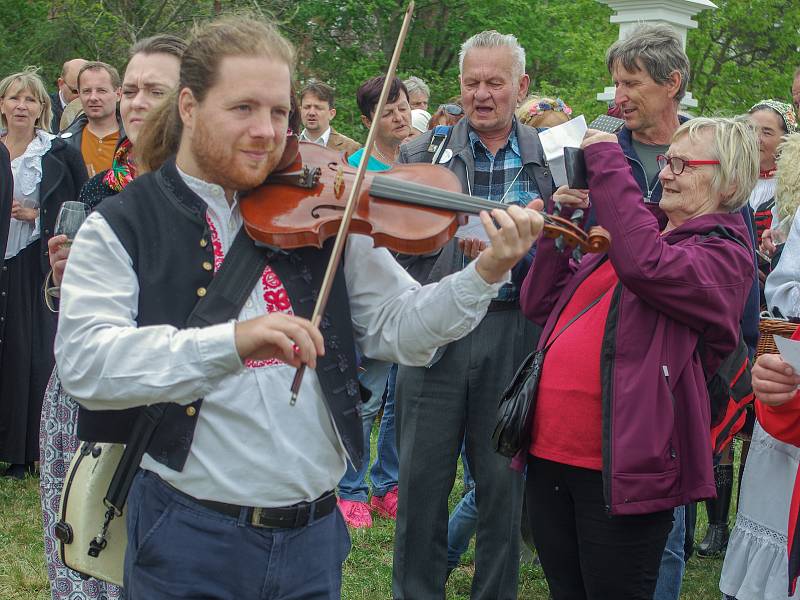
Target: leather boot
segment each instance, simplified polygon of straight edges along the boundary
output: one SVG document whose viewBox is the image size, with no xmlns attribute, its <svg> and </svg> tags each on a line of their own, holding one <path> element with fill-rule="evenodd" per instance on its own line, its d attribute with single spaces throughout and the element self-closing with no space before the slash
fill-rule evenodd
<svg viewBox="0 0 800 600">
<path fill-rule="evenodd" d="M 733 481 L 733 465 L 727 465 L 718 465 L 714 469 L 717 498 L 713 500 L 706 500 L 706 508 L 708 516 L 708 530 L 703 540 L 697 545 L 696 552 L 698 556 L 706 558 L 721 556 L 726 550 L 729 536 L 728 523 L 728 517 L 732 493 Z"/>
</svg>

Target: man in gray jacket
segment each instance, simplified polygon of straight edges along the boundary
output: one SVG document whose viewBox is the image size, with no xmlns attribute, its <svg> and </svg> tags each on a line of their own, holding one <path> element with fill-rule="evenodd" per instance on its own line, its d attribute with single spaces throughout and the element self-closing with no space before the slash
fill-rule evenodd
<svg viewBox="0 0 800 600">
<path fill-rule="evenodd" d="M 461 444 L 464 440 L 469 464 L 475 482 L 479 514 L 477 529 L 476 565 L 471 598 L 498 600 L 516 599 L 519 556 L 519 533 L 523 486 L 521 475 L 509 468 L 509 461 L 493 451 L 491 440 L 499 397 L 524 357 L 536 347 L 538 331 L 519 311 L 519 288 L 531 258 L 516 266 L 510 283 L 501 289 L 480 326 L 464 338 L 441 349 L 428 367 L 400 367 L 397 380 L 398 449 L 400 458 L 399 497 L 393 572 L 393 598 L 400 600 L 442 598 L 447 574 L 447 547 L 448 497 L 454 481 Z M 536 131 L 515 121 L 514 109 L 527 93 L 529 79 L 525 72 L 525 53 L 514 36 L 486 30 L 465 41 L 460 52 L 461 93 L 466 117 L 446 133 L 432 130 L 401 147 L 400 162 L 436 162 L 452 170 L 461 180 L 464 193 L 508 204 L 526 205 L 538 196 L 548 201 L 554 186 Z M 423 283 L 433 282 L 463 268 L 485 246 L 482 240 L 453 240 L 437 254 L 405 260 L 410 273 Z"/>
</svg>

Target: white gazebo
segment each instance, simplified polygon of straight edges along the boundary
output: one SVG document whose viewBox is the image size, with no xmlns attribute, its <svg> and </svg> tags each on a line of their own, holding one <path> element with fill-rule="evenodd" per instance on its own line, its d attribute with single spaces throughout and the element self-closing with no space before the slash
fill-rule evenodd
<svg viewBox="0 0 800 600">
<path fill-rule="evenodd" d="M 633 28 L 642 23 L 659 23 L 666 24 L 674 28 L 681 38 L 685 49 L 688 30 L 697 28 L 699 24 L 691 18 L 701 11 L 707 9 L 717 9 L 716 5 L 709 0 L 596 0 L 607 5 L 617 13 L 612 16 L 609 22 L 619 24 L 619 39 L 626 37 Z M 615 87 L 606 87 L 602 93 L 597 94 L 597 100 L 607 102 L 614 99 Z M 696 107 L 698 103 L 688 91 L 680 103 L 683 108 Z"/>
</svg>

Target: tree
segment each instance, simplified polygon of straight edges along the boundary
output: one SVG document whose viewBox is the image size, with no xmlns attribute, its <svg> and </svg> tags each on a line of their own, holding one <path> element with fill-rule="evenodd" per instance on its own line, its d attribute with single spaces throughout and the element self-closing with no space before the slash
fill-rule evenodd
<svg viewBox="0 0 800 600">
<path fill-rule="evenodd" d="M 690 33 L 687 51 L 692 64 L 693 80 L 690 85 L 699 102 L 698 113 L 742 113 L 759 100 L 769 98 L 791 102 L 790 91 L 793 72 L 800 62 L 796 53 L 800 45 L 800 13 L 794 0 L 728 0 L 719 3 L 719 10 L 702 12 L 698 17 L 699 31 Z"/>
</svg>

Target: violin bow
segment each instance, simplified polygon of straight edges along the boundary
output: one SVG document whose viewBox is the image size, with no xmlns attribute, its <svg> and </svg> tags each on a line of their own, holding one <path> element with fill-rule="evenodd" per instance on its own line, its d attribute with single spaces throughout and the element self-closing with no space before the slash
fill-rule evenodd
<svg viewBox="0 0 800 600">
<path fill-rule="evenodd" d="M 374 146 L 378 122 L 387 102 L 391 86 L 414 11 L 414 0 L 410 0 L 408 4 L 400 31 L 386 75 L 380 97 L 373 113 L 372 123 L 365 143 L 363 153 L 351 188 L 338 231 L 311 319 L 312 324 L 318 327 L 328 302 L 332 288 L 334 277 L 340 263 L 353 214 L 355 210 L 370 156 Z M 295 406 L 306 367 L 304 362 L 296 371 L 291 387 L 290 405 Z"/>
</svg>

